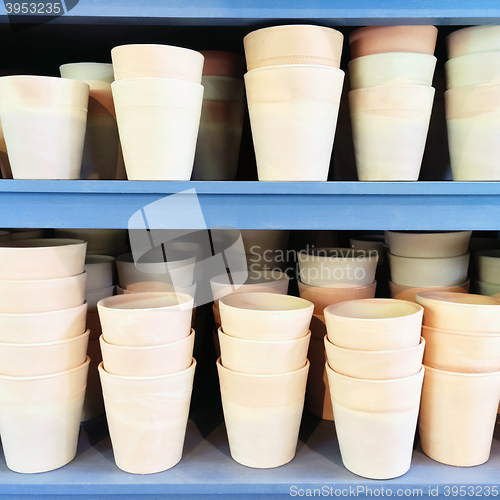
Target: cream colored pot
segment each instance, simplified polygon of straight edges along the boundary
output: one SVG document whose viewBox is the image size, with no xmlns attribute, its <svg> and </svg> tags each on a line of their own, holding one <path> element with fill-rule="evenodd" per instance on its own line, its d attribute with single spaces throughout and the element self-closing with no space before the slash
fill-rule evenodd
<svg viewBox="0 0 500 500">
<path fill-rule="evenodd" d="M 493 284 L 500 285 L 500 250 L 486 250 L 477 252 L 474 255 L 474 259 L 476 267 L 477 279 L 480 281 Z"/>
<path fill-rule="evenodd" d="M 494 51 L 500 50 L 500 44 L 499 40 L 500 30 L 499 26 L 492 25 L 490 26 L 476 26 L 455 31 L 446 37 L 446 42 L 449 59 L 474 53 Z"/>
<path fill-rule="evenodd" d="M 391 298 L 416 302 L 416 294 L 429 291 L 447 292 L 468 293 L 470 285 L 470 280 L 467 281 L 457 286 L 445 287 L 417 287 L 401 285 L 395 283 L 389 280 L 389 283 Z"/>
<path fill-rule="evenodd" d="M 484 52 L 474 53 L 461 56 L 448 60 L 445 65 L 447 89 L 487 84 L 500 84 L 500 46 L 499 50 Z"/>
<path fill-rule="evenodd" d="M 101 255 L 88 255 L 85 259 L 85 264 L 84 268 L 87 275 L 86 290 L 96 290 L 106 288 L 113 286 L 113 275 L 115 258 L 111 256 Z"/>
</svg>

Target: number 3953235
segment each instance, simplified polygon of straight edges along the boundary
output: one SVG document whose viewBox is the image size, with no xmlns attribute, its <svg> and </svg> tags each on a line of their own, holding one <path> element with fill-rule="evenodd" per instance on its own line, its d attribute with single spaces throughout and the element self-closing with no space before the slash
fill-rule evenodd
<svg viewBox="0 0 500 500">
<path fill-rule="evenodd" d="M 61 2 L 55 1 L 51 2 L 19 2 L 5 3 L 6 10 L 7 14 L 27 14 L 36 15 L 38 14 L 51 15 L 63 14 L 64 12 Z"/>
</svg>

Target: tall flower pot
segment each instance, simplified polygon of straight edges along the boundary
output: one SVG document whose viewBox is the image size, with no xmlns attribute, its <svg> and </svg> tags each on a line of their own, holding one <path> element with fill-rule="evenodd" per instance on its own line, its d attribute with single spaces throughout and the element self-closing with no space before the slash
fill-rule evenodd
<svg viewBox="0 0 500 500">
<path fill-rule="evenodd" d="M 487 52 L 474 53 L 461 56 L 448 60 L 445 65 L 447 89 L 449 89 L 487 84 L 500 84 L 500 46 L 498 50 Z"/>
<path fill-rule="evenodd" d="M 424 367 L 416 374 L 409 377 L 389 380 L 368 380 L 352 378 L 336 373 L 327 365 L 336 429 L 343 463 L 346 468 L 355 474 L 372 479 L 388 479 L 398 477 L 406 473 L 410 468 L 424 374 Z"/>
<path fill-rule="evenodd" d="M 80 239 L 87 242 L 87 254 L 111 255 L 116 256 L 118 250 L 128 245 L 128 230 L 124 229 L 73 229 L 63 228 L 54 230 L 57 238 L 63 238 Z"/>
<path fill-rule="evenodd" d="M 357 171 L 359 181 L 417 181 L 419 175 L 428 131 L 434 95 L 434 87 L 412 85 L 384 85 L 365 88 L 360 88 L 349 92 L 349 102 Z"/>
<path fill-rule="evenodd" d="M 84 268 L 87 275 L 86 290 L 94 290 L 106 288 L 113 286 L 114 265 L 115 257 L 104 255 L 88 255 L 85 259 L 85 264 Z"/>
<path fill-rule="evenodd" d="M 99 339 L 89 339 L 87 354 L 90 359 L 88 371 L 87 386 L 85 393 L 85 397 L 82 410 L 81 421 L 83 422 L 97 418 L 105 414 L 101 383 L 98 370 L 98 365 L 102 362 L 102 358 Z"/>
<path fill-rule="evenodd" d="M 419 426 L 421 446 L 424 452 L 434 460 L 450 465 L 463 467 L 479 465 L 487 461 L 489 457 L 500 396 L 500 372 L 475 374 L 450 372 L 426 367 L 422 396 Z"/>
<path fill-rule="evenodd" d="M 291 461 L 295 456 L 302 413 L 309 363 L 301 369 L 288 373 L 265 375 L 238 373 L 223 367 L 219 358 L 217 362 L 224 415 L 231 455 L 236 462 L 249 467 L 258 468 L 269 468 L 278 467 Z"/>
<path fill-rule="evenodd" d="M 500 285 L 500 250 L 486 250 L 477 252 L 474 255 L 477 280 L 493 284 Z"/>
<path fill-rule="evenodd" d="M 389 281 L 390 292 L 393 299 L 404 300 L 416 302 L 416 295 L 424 292 L 431 291 L 465 293 L 469 293 L 470 280 L 456 286 L 444 287 L 420 287 L 400 285 L 393 282 Z"/>
<path fill-rule="evenodd" d="M 447 50 L 449 59 L 455 58 L 461 56 L 482 52 L 495 51 L 500 50 L 500 44 L 499 40 L 500 30 L 499 26 L 491 25 L 493 26 L 478 26 L 457 30 L 448 35 L 446 39 Z"/>
<path fill-rule="evenodd" d="M 249 71 L 245 76 L 248 105 L 259 180 L 264 181 L 326 181 L 328 176 L 342 88 L 345 73 L 338 69 L 326 66 L 301 64 L 265 67 Z"/>
<path fill-rule="evenodd" d="M 76 454 L 81 415 L 90 360 L 88 357 L 83 364 L 69 371 L 49 375 L 30 377 L 13 377 L 0 375 L 0 425 L 2 429 L 2 445 L 8 467 L 15 472 L 28 473 L 44 472 L 62 467 L 71 461 Z"/>
<path fill-rule="evenodd" d="M 191 366 L 183 371 L 159 377 L 135 377 L 114 375 L 107 372 L 101 363 L 99 368 L 109 429 L 116 465 L 126 472 L 137 474 L 149 474 L 164 471 L 176 465 L 181 459 L 189 411 L 196 362 L 194 358 Z"/>
<path fill-rule="evenodd" d="M 12 172 L 14 179 L 79 179 L 86 127 L 89 90 L 88 84 L 67 79 L 37 76 L 9 76 L 0 78 L 0 101 L 1 105 L 0 116 Z"/>
<path fill-rule="evenodd" d="M 203 88 L 201 84 L 182 80 L 161 78 L 133 78 L 113 82 L 112 88 L 118 126 L 127 176 L 129 180 L 190 180 L 192 173 L 202 105 Z"/>
</svg>

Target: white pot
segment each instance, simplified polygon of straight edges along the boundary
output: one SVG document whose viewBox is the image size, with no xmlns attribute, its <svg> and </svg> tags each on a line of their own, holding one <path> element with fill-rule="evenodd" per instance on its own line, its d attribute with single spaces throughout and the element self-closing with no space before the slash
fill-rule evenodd
<svg viewBox="0 0 500 500">
<path fill-rule="evenodd" d="M 101 255 L 88 255 L 85 259 L 85 271 L 87 274 L 86 291 L 94 290 L 106 288 L 113 286 L 113 275 L 115 258 L 111 256 Z"/>
<path fill-rule="evenodd" d="M 70 63 L 64 64 L 59 67 L 61 77 L 81 81 L 88 83 L 91 88 L 105 87 L 109 89 L 111 88 L 111 84 L 114 80 L 113 67 L 111 63 L 91 63 L 82 62 L 78 63 Z"/>
<path fill-rule="evenodd" d="M 500 27 L 492 25 L 490 26 L 476 26 L 457 30 L 447 36 L 446 41 L 449 60 L 450 59 L 469 54 L 484 52 L 495 51 L 500 50 Z"/>
<path fill-rule="evenodd" d="M 494 51 L 469 54 L 453 58 L 447 61 L 445 65 L 447 89 L 487 84 L 500 84 L 500 46 L 499 49 Z"/>
<path fill-rule="evenodd" d="M 474 259 L 476 267 L 476 271 L 477 279 L 480 281 L 493 284 L 500 285 L 500 250 L 487 250 L 474 253 Z"/>
</svg>

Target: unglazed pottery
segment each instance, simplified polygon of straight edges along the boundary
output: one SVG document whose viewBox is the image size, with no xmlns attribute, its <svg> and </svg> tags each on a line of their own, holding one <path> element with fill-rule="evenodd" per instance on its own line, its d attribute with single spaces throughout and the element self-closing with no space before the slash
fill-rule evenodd
<svg viewBox="0 0 500 500">
<path fill-rule="evenodd" d="M 74 229 L 63 228 L 54 230 L 57 238 L 70 238 L 83 240 L 87 242 L 87 254 L 116 255 L 116 251 L 128 245 L 128 231 L 125 229 Z M 110 249 L 115 250 L 111 253 L 106 252 Z"/>
<path fill-rule="evenodd" d="M 401 476 L 409 470 L 412 456 L 424 371 L 423 366 L 418 373 L 409 377 L 387 380 L 368 380 L 352 378 L 336 373 L 327 365 L 336 430 L 343 462 L 345 467 L 355 474 L 372 479 L 388 479 Z"/>
<path fill-rule="evenodd" d="M 203 50 L 199 52 L 204 56 L 203 72 L 203 76 L 220 76 L 229 77 L 242 80 L 245 70 L 245 60 L 242 55 L 226 51 L 208 50 Z"/>
<path fill-rule="evenodd" d="M 266 67 L 252 70 L 245 75 L 245 81 L 252 134 L 257 164 L 259 181 L 326 181 L 328 176 L 342 88 L 345 72 L 332 67 L 307 64 Z"/>
<path fill-rule="evenodd" d="M 500 294 L 500 284 L 489 283 L 477 280 L 473 280 L 471 286 L 473 292 L 480 295 L 491 296 L 497 296 L 497 294 Z"/>
<path fill-rule="evenodd" d="M 419 424 L 420 440 L 423 451 L 434 460 L 450 465 L 465 467 L 479 465 L 488 460 L 490 452 L 500 396 L 500 372 L 476 374 L 454 373 L 426 367 L 422 396 Z"/>
<path fill-rule="evenodd" d="M 478 280 L 483 282 L 500 285 L 500 250 L 486 250 L 477 252 L 474 254 L 474 258 L 476 269 L 476 275 Z"/>
<path fill-rule="evenodd" d="M 243 242 L 246 254 L 265 257 L 266 255 L 269 260 L 269 254 L 274 258 L 271 260 L 276 260 L 278 252 L 286 253 L 288 246 L 290 231 L 284 230 L 241 230 L 240 232 Z"/>
<path fill-rule="evenodd" d="M 341 32 L 327 27 L 308 25 L 283 25 L 260 29 L 249 33 L 243 40 L 248 71 L 263 67 L 281 65 L 314 64 L 328 66 L 339 69 L 344 37 Z"/>
<path fill-rule="evenodd" d="M 402 300 L 390 299 L 363 299 L 335 304 L 327 307 L 324 312 L 329 341 L 337 346 L 345 348 L 366 351 L 393 350 L 410 348 L 419 345 L 422 321 L 423 309 L 420 305 Z"/>
<path fill-rule="evenodd" d="M 448 60 L 445 64 L 447 89 L 487 84 L 500 84 L 500 45 L 499 50 L 468 54 Z"/>
<path fill-rule="evenodd" d="M 295 456 L 303 407 L 309 363 L 301 369 L 288 373 L 265 375 L 238 373 L 223 367 L 219 359 L 217 363 L 224 415 L 231 455 L 235 461 L 248 467 L 259 468 L 269 468 L 278 467 L 291 461 Z"/>
<path fill-rule="evenodd" d="M 80 63 L 70 63 L 64 64 L 59 67 L 61 77 L 86 82 L 92 87 L 107 86 L 108 89 L 114 80 L 113 67 L 111 63 L 102 63 L 82 62 Z"/>
<path fill-rule="evenodd" d="M 191 331 L 191 322 L 193 303 L 193 297 L 184 294 L 162 293 L 140 293 L 118 295 L 101 300 L 97 306 L 101 323 L 104 340 L 113 345 L 135 347 L 155 346 L 177 341 L 189 335 Z"/>
<path fill-rule="evenodd" d="M 13 377 L 0 375 L 0 424 L 3 433 L 2 444 L 7 466 L 13 471 L 23 473 L 38 473 L 56 469 L 69 463 L 76 455 L 81 416 L 90 359 L 88 357 L 83 364 L 69 371 L 49 375 L 30 377 Z"/>
<path fill-rule="evenodd" d="M 128 285 L 126 289 L 122 293 L 128 294 L 131 293 L 154 292 L 159 292 L 180 293 L 189 295 L 194 298 L 196 293 L 197 284 L 195 283 L 188 287 L 181 287 L 175 286 L 167 283 L 159 282 L 153 282 L 138 282 Z"/>
<path fill-rule="evenodd" d="M 457 286 L 443 287 L 419 287 L 400 285 L 393 282 L 389 281 L 390 292 L 393 299 L 405 300 L 413 302 L 416 302 L 416 294 L 429 291 L 447 292 L 468 293 L 470 285 L 470 280 L 467 281 Z"/>
<path fill-rule="evenodd" d="M 126 472 L 137 474 L 149 474 L 164 471 L 176 465 L 181 459 L 189 411 L 192 387 L 196 363 L 194 359 L 191 366 L 185 370 L 160 377 L 137 377 L 113 375 L 104 370 L 102 363 L 99 368 L 110 435 L 116 465 Z"/>
<path fill-rule="evenodd" d="M 97 311 L 97 303 L 102 299 L 113 296 L 115 289 L 114 285 L 100 289 L 86 290 L 85 294 L 85 298 L 88 308 L 89 313 Z"/>
<path fill-rule="evenodd" d="M 378 252 L 378 260 L 377 265 L 381 266 L 385 264 L 387 260 L 387 256 L 388 246 L 385 242 L 384 235 L 372 235 L 368 234 L 366 235 L 357 236 L 353 238 L 349 238 L 350 245 L 353 249 L 369 251 L 374 250 Z"/>
<path fill-rule="evenodd" d="M 450 59 L 469 54 L 484 52 L 495 51 L 500 50 L 500 26 L 493 26 L 476 26 L 455 31 L 446 37 L 446 41 L 448 57 Z"/>
<path fill-rule="evenodd" d="M 82 411 L 81 420 L 83 422 L 97 418 L 105 414 L 103 397 L 102 392 L 102 388 L 98 371 L 98 367 L 102 360 L 99 338 L 95 339 L 89 339 L 87 354 L 90 359 L 87 382 L 87 387 L 85 393 L 85 397 Z"/>
<path fill-rule="evenodd" d="M 416 181 L 419 175 L 428 131 L 434 96 L 434 87 L 419 85 L 403 85 L 384 85 L 358 89 L 349 91 L 349 103 L 358 178 L 361 181 Z"/>
<path fill-rule="evenodd" d="M 84 268 L 87 275 L 86 290 L 95 290 L 109 287 L 113 285 L 114 257 L 105 255 L 88 255 L 85 259 L 85 264 Z"/>
<path fill-rule="evenodd" d="M 304 299 L 291 296 L 272 293 L 248 293 L 244 294 L 232 294 L 219 299 L 219 306 L 223 331 L 228 335 L 242 339 L 273 341 L 300 339 L 308 334 L 314 307 L 312 303 Z"/>
<path fill-rule="evenodd" d="M 0 78 L 0 116 L 12 172 L 14 179 L 79 179 L 86 127 L 89 87 L 86 83 L 60 78 L 36 76 L 8 76 Z"/>
</svg>

